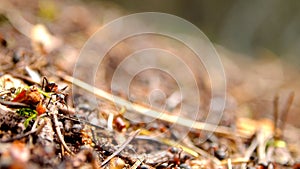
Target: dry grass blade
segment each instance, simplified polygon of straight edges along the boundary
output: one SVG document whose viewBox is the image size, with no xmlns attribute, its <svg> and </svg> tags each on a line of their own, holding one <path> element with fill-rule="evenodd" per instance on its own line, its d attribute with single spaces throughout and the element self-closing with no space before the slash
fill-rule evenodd
<svg viewBox="0 0 300 169">
<path fill-rule="evenodd" d="M 94 94 L 101 99 L 104 99 L 114 103 L 119 106 L 121 107 L 125 107 L 127 110 L 139 113 L 140 114 L 151 117 L 168 122 L 190 128 L 199 130 L 203 130 L 231 136 L 233 135 L 241 137 L 245 137 L 245 136 L 238 133 L 236 133 L 230 128 L 222 126 L 200 122 L 182 117 L 179 117 L 175 115 L 171 115 L 171 113 L 159 111 L 154 110 L 138 104 L 132 103 L 131 102 L 117 96 L 115 96 L 109 93 L 88 84 L 80 80 L 67 75 L 61 72 L 59 72 L 56 74 L 66 81 L 75 85 L 89 92 Z"/>
<path fill-rule="evenodd" d="M 256 136 L 252 141 L 250 145 L 244 155 L 244 158 L 243 159 L 248 162 L 249 161 L 251 156 L 257 147 L 258 146 L 257 135 Z M 242 166 L 243 169 L 246 169 L 247 167 L 247 163 L 245 162 Z"/>
<path fill-rule="evenodd" d="M 230 158 L 226 161 L 228 161 L 227 166 L 228 169 L 232 169 L 232 163 Z"/>
<path fill-rule="evenodd" d="M 274 111 L 273 109 L 274 117 L 274 124 L 275 124 L 274 128 L 277 129 L 278 127 L 278 114 L 279 116 L 278 112 L 279 114 L 278 108 L 279 96 L 277 93 L 274 99 L 273 105 L 274 107 L 273 106 Z M 277 135 L 276 133 L 275 135 Z"/>
<path fill-rule="evenodd" d="M 154 140 L 162 143 L 172 147 L 179 147 L 185 152 L 191 155 L 196 158 L 203 157 L 205 157 L 211 159 L 213 163 L 214 163 L 219 166 L 222 165 L 221 161 L 207 152 L 191 144 L 190 144 L 186 146 L 174 141 L 169 139 L 156 137 L 152 137 L 150 136 L 151 134 L 149 131 L 141 129 L 141 136 L 136 137 L 139 139 L 150 140 Z"/>
<path fill-rule="evenodd" d="M 229 162 L 228 159 L 221 161 L 221 165 L 228 165 L 228 164 L 230 161 L 231 165 L 244 164 L 249 162 L 251 160 L 246 159 L 243 157 L 238 157 L 234 158 L 230 159 L 230 160 Z"/>
<path fill-rule="evenodd" d="M 144 161 L 144 157 L 140 157 L 142 158 L 138 158 L 134 164 L 129 168 L 131 169 L 135 169 L 139 167 L 142 163 Z"/>
<path fill-rule="evenodd" d="M 281 115 L 282 123 L 280 127 L 282 130 L 282 131 L 284 130 L 288 115 L 289 112 L 294 99 L 295 93 L 293 92 L 292 91 L 289 95 L 288 99 L 286 103 L 282 112 L 282 117 Z"/>
<path fill-rule="evenodd" d="M 117 149 L 119 150 L 116 150 L 113 154 L 108 157 L 101 163 L 101 167 L 102 167 L 108 163 L 111 159 L 117 155 L 125 148 L 126 148 L 127 145 L 139 134 L 140 130 L 136 130 L 122 145 Z"/>
<path fill-rule="evenodd" d="M 181 144 L 180 143 L 166 138 L 155 137 L 151 137 L 150 138 L 151 134 L 152 133 L 147 130 L 141 129 L 141 135 L 146 135 L 144 136 L 140 136 L 139 138 L 147 139 L 151 140 L 155 140 L 164 144 L 174 147 L 179 147 L 184 151 L 193 156 L 197 158 L 198 156 L 199 158 L 199 154 L 195 151 L 193 149 L 195 148 L 190 148 Z"/>
</svg>

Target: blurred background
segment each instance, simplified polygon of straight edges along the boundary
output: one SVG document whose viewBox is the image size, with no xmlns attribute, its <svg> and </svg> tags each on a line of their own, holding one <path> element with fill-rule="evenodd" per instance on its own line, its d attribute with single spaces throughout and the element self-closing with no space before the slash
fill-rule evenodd
<svg viewBox="0 0 300 169">
<path fill-rule="evenodd" d="M 139 1 L 114 1 L 103 1 L 103 3 L 108 2 L 113 3 L 126 11 L 126 13 L 144 12 L 148 11 L 169 13 L 183 18 L 194 24 L 202 30 L 209 38 L 213 42 L 235 51 L 247 54 L 251 57 L 255 57 L 261 50 L 269 50 L 278 56 L 294 64 L 298 65 L 300 64 L 299 57 L 297 57 L 300 53 L 299 47 L 300 43 L 300 1 L 288 1 L 280 0 L 268 1 L 258 1 L 260 0 L 249 1 L 235 0 L 221 1 L 214 0 L 210 1 L 199 0 L 201 1 L 191 1 L 187 2 L 183 0 L 175 0 L 177 1 L 168 0 L 163 3 L 157 0 L 151 1 L 147 1 L 143 0 Z M 96 2 L 101 4 L 101 0 Z M 88 3 L 91 1 L 83 1 Z"/>
<path fill-rule="evenodd" d="M 102 26 L 107 23 L 122 16 L 139 12 L 162 12 L 175 15 L 185 19 L 197 26 L 214 44 L 220 56 L 225 68 L 228 92 L 227 99 L 227 111 L 239 115 L 257 118 L 264 117 L 272 118 L 274 96 L 279 93 L 281 102 L 280 107 L 284 107 L 287 96 L 291 91 L 295 91 L 295 100 L 288 118 L 290 122 L 299 127 L 298 119 L 300 108 L 300 87 L 299 75 L 300 53 L 300 1 L 269 0 L 263 1 L 256 0 L 250 1 L 235 0 L 219 1 L 215 0 L 209 1 L 202 0 L 198 1 L 170 0 L 160 1 L 156 0 L 150 1 L 141 0 L 137 1 L 124 1 L 114 0 L 110 1 L 70 0 L 65 1 L 53 0 L 29 0 L 25 1 L 21 0 L 1 1 L 0 31 L 8 40 L 11 47 L 20 46 L 30 48 L 30 43 L 26 43 L 26 39 L 18 37 L 15 29 L 8 29 L 14 26 L 13 15 L 20 15 L 33 24 L 44 24 L 52 35 L 62 40 L 64 45 L 58 53 L 52 53 L 54 58 L 52 62 L 65 71 L 71 74 L 78 54 L 88 38 Z M 113 49 L 108 55 L 122 58 L 130 53 L 128 46 L 138 43 L 129 40 Z M 120 60 L 116 59 L 118 61 L 108 59 L 104 66 L 104 78 L 110 78 Z M 206 77 L 198 80 L 203 83 L 204 91 L 208 85 Z M 103 77 L 99 77 L 98 82 L 100 87 Z M 168 91 L 167 97 L 171 96 L 173 91 Z M 138 93 L 146 90 L 136 88 Z M 162 45 L 166 42 L 159 42 L 158 46 Z M 173 87 L 164 87 L 168 90 Z"/>
<path fill-rule="evenodd" d="M 298 55 L 300 54 L 299 46 L 300 38 L 300 1 L 269 0 L 265 1 L 254 0 L 250 2 L 248 1 L 237 0 L 219 1 L 215 0 L 209 1 L 200 0 L 187 2 L 183 0 L 167 0 L 163 3 L 157 0 L 149 1 L 144 0 L 138 1 L 126 1 L 114 0 L 110 1 L 88 0 L 67 1 L 63 3 L 59 1 L 45 0 L 38 1 L 34 0 L 22 1 L 14 0 L 13 2 L 19 5 L 22 15 L 30 21 L 52 21 L 60 19 L 62 13 L 69 13 L 70 17 L 75 23 L 79 15 L 83 17 L 87 12 L 92 12 L 93 18 L 82 18 L 87 24 L 90 19 L 95 20 L 100 24 L 106 23 L 120 16 L 140 12 L 162 12 L 172 14 L 187 20 L 199 27 L 209 38 L 213 42 L 221 45 L 231 50 L 247 54 L 251 57 L 255 57 L 261 50 L 269 50 L 278 56 L 296 65 L 300 64 Z M 72 13 L 69 7 L 67 10 L 64 6 L 75 7 L 81 6 L 81 10 L 77 7 L 78 13 Z M 33 13 L 27 10 L 33 7 L 42 9 Z M 86 5 L 89 9 L 82 9 Z M 35 17 L 30 17 L 30 15 L 35 15 Z"/>
</svg>

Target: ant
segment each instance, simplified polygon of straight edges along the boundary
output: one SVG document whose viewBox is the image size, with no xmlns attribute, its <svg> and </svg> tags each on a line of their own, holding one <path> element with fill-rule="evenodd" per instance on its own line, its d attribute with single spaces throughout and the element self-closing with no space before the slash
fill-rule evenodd
<svg viewBox="0 0 300 169">
<path fill-rule="evenodd" d="M 47 110 L 53 98 L 54 95 L 56 100 L 56 101 L 62 104 L 62 105 L 66 105 L 68 107 L 66 103 L 66 100 L 67 94 L 63 93 L 63 92 L 67 87 L 67 86 L 61 89 L 58 89 L 58 85 L 55 83 L 47 81 L 49 80 L 44 76 L 42 80 L 41 90 L 44 92 L 48 93 L 52 93 L 51 94 L 50 98 L 46 106 L 43 105 L 43 101 L 40 99 L 39 98 L 39 102 L 36 106 L 36 111 L 37 111 L 39 115 L 44 114 Z"/>
<path fill-rule="evenodd" d="M 184 149 L 175 147 L 170 147 L 168 150 L 172 155 L 171 159 L 168 162 L 168 164 L 166 168 L 174 168 L 178 167 L 183 168 L 191 168 L 186 164 L 185 163 L 185 162 L 189 157 L 185 155 L 182 158 L 182 154 L 183 150 Z"/>
<path fill-rule="evenodd" d="M 41 89 L 46 92 L 52 92 L 51 97 L 47 105 L 51 102 L 52 98 L 52 96 L 55 96 L 57 101 L 67 106 L 67 94 L 63 93 L 66 89 L 68 86 L 63 87 L 65 88 L 59 89 L 58 90 L 58 86 L 57 84 L 53 82 L 49 82 L 47 78 L 44 75 L 42 82 L 42 84 Z"/>
</svg>

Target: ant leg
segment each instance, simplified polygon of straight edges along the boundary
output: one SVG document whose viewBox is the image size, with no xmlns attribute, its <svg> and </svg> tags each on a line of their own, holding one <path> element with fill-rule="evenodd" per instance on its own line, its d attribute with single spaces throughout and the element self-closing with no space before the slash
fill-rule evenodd
<svg viewBox="0 0 300 169">
<path fill-rule="evenodd" d="M 68 100 L 67 100 L 69 95 L 67 94 L 66 93 L 63 99 L 64 105 L 66 105 L 66 106 L 68 110 Z"/>
<path fill-rule="evenodd" d="M 46 76 L 43 76 L 41 89 L 44 91 L 46 87 L 46 86 L 48 83 L 48 78 L 47 80 Z"/>
<path fill-rule="evenodd" d="M 46 107 L 47 109 L 49 105 L 52 100 L 52 96 L 55 94 L 52 94 L 49 99 L 48 103 L 47 103 Z"/>
<path fill-rule="evenodd" d="M 181 164 L 181 154 L 183 151 L 182 147 L 181 146 L 178 154 L 178 157 Z"/>
<path fill-rule="evenodd" d="M 64 87 L 60 90 L 62 92 L 66 90 L 68 86 L 66 86 Z"/>
</svg>

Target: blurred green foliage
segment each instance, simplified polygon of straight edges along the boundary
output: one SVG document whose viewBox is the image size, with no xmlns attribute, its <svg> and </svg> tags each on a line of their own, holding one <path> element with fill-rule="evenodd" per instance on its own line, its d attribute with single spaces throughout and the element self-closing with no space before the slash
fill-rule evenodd
<svg viewBox="0 0 300 169">
<path fill-rule="evenodd" d="M 255 53 L 262 49 L 267 49 L 282 57 L 298 60 L 296 56 L 300 54 L 299 42 L 300 44 L 300 1 L 270 0 L 263 1 L 257 0 L 248 1 L 238 0 L 229 0 L 225 1 L 211 0 L 210 1 L 202 0 L 184 1 L 186 0 L 166 0 L 162 1 L 154 0 L 150 1 L 142 0 L 137 1 L 129 0 L 127 1 L 117 0 L 112 1 L 131 13 L 152 11 L 153 12 L 163 12 L 176 15 L 189 21 L 197 26 L 214 42 L 222 45 L 234 51 L 246 53 L 255 57 Z"/>
</svg>

